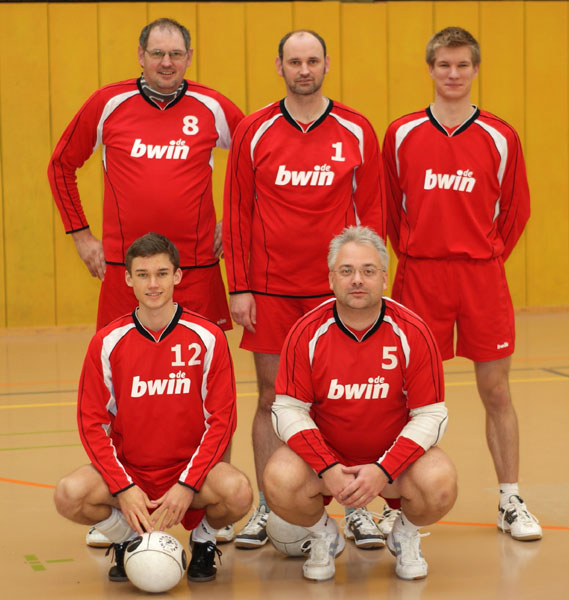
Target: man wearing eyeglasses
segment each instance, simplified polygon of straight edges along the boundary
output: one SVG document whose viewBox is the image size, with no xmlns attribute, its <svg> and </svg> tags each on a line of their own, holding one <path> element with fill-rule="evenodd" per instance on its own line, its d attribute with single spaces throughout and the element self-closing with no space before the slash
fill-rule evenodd
<svg viewBox="0 0 569 600">
<path fill-rule="evenodd" d="M 126 250 L 135 239 L 149 231 L 156 231 L 168 237 L 179 249 L 183 277 L 175 293 L 175 300 L 181 305 L 205 316 L 226 330 L 232 327 L 219 266 L 221 250 L 221 229 L 217 226 L 212 194 L 212 152 L 215 147 L 228 148 L 234 129 L 243 116 L 241 110 L 221 94 L 203 85 L 183 79 L 193 55 L 188 30 L 176 21 L 162 18 L 144 27 L 139 38 L 138 59 L 143 71 L 139 78 L 111 84 L 96 91 L 81 108 L 64 132 L 56 147 L 50 162 L 48 174 L 53 194 L 66 231 L 73 237 L 78 252 L 91 274 L 102 281 L 97 320 L 98 329 L 117 317 L 134 310 L 135 300 L 124 279 Z M 98 147 L 102 146 L 102 159 L 105 178 L 102 242 L 92 234 L 82 206 L 76 180 L 76 172 Z"/>
<path fill-rule="evenodd" d="M 423 320 L 403 306 L 382 295 L 387 286 L 388 256 L 384 241 L 368 227 L 351 226 L 331 241 L 328 254 L 329 284 L 335 296 L 308 313 L 294 324 L 284 343 L 275 386 L 276 398 L 272 408 L 273 425 L 277 435 L 284 443 L 271 457 L 264 472 L 264 490 L 271 510 L 288 522 L 305 527 L 310 531 L 310 555 L 303 567 L 304 577 L 313 580 L 324 580 L 335 576 L 334 560 L 344 548 L 345 542 L 334 520 L 328 516 L 325 507 L 333 498 L 346 507 L 361 508 L 380 495 L 386 499 L 401 500 L 401 510 L 387 538 L 387 547 L 396 557 L 396 574 L 403 579 L 426 578 L 428 566 L 420 551 L 420 527 L 433 524 L 450 510 L 456 498 L 456 475 L 453 463 L 437 445 L 447 426 L 442 363 L 434 338 Z"/>
</svg>

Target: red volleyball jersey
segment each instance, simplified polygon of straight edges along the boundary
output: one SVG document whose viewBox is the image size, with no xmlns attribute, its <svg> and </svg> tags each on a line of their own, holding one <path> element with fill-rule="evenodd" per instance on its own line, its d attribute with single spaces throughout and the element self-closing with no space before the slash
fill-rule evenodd
<svg viewBox="0 0 569 600">
<path fill-rule="evenodd" d="M 223 242 L 230 293 L 250 291 L 283 296 L 303 297 L 330 295 L 326 255 L 330 240 L 347 226 L 355 224 L 367 225 L 385 238 L 385 217 L 382 164 L 376 135 L 369 121 L 359 113 L 341 104 L 330 101 L 328 108 L 319 119 L 306 128 L 301 127 L 287 111 L 283 100 L 272 104 L 246 117 L 237 128 L 231 147 L 225 184 Z"/>
<path fill-rule="evenodd" d="M 133 485 L 131 474 L 138 471 L 158 485 L 177 480 L 198 492 L 211 468 L 221 460 L 236 427 L 235 385 L 233 368 L 226 339 L 221 329 L 196 313 L 178 307 L 172 321 L 161 334 L 158 341 L 142 326 L 135 313 L 117 319 L 96 333 L 89 346 L 80 379 L 78 401 L 78 424 L 81 440 L 91 461 L 105 480 L 111 493 L 115 494 Z"/>
<path fill-rule="evenodd" d="M 103 246 L 107 262 L 122 263 L 129 245 L 140 236 L 153 230 L 168 237 L 178 247 L 182 267 L 202 266 L 218 262 L 213 253 L 213 238 L 216 219 L 212 196 L 211 176 L 213 164 L 212 151 L 214 147 L 229 148 L 232 133 L 243 115 L 240 109 L 219 93 L 201 84 L 185 81 L 182 96 L 162 110 L 141 93 L 140 80 L 134 79 L 102 87 L 91 96 L 66 128 L 53 153 L 48 171 L 52 191 L 66 231 L 70 233 L 88 227 L 88 222 L 81 204 L 76 181 L 76 171 L 101 144 L 105 186 L 103 210 Z"/>
<path fill-rule="evenodd" d="M 477 109 L 467 121 L 450 133 L 437 121 L 428 108 L 396 119 L 386 131 L 383 153 L 386 168 L 388 207 L 388 234 L 396 253 L 419 258 L 435 258 L 466 257 L 476 259 L 487 259 L 498 256 L 508 257 L 522 233 L 530 213 L 529 192 L 521 144 L 515 130 L 504 121 L 490 113 Z"/>
<path fill-rule="evenodd" d="M 412 312 L 389 298 L 384 298 L 382 310 L 377 322 L 360 339 L 341 322 L 333 299 L 326 301 L 303 317 L 293 326 L 284 344 L 275 387 L 277 396 L 284 395 L 306 403 L 310 408 L 310 415 L 317 428 L 306 428 L 294 434 L 286 443 L 319 474 L 337 462 L 350 465 L 378 463 L 393 479 L 425 452 L 415 441 L 399 435 L 409 419 L 411 409 L 445 401 L 442 363 L 434 338 L 424 322 Z"/>
</svg>

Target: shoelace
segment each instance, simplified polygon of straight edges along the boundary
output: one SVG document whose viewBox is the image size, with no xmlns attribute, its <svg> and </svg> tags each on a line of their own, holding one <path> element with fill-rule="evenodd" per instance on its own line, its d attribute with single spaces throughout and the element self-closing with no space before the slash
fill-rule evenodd
<svg viewBox="0 0 569 600">
<path fill-rule="evenodd" d="M 253 513 L 249 519 L 242 532 L 249 532 L 249 530 L 254 530 L 255 532 L 266 526 L 267 521 L 268 517 L 268 513 L 263 511 L 263 513 L 260 508 L 255 508 Z"/>
<path fill-rule="evenodd" d="M 510 502 L 503 507 L 500 507 L 501 514 L 501 528 L 504 529 L 505 522 L 507 514 L 513 514 L 512 522 L 517 519 L 521 522 L 526 524 L 533 523 L 539 523 L 539 520 L 527 510 L 526 504 L 522 502 L 520 503 Z"/>
<path fill-rule="evenodd" d="M 423 533 L 415 532 L 410 533 L 403 531 L 398 531 L 396 536 L 400 537 L 399 542 L 401 546 L 405 545 L 405 550 L 401 549 L 401 555 L 405 554 L 405 562 L 416 561 L 423 561 L 420 549 L 420 538 L 429 536 L 430 532 Z"/>
<path fill-rule="evenodd" d="M 380 518 L 380 514 L 369 511 L 366 509 L 356 509 L 342 520 L 342 526 L 351 524 L 360 529 L 363 534 L 379 534 L 376 523 L 373 518 L 375 517 Z"/>
<path fill-rule="evenodd" d="M 330 551 L 330 547 L 333 541 L 329 535 L 319 534 L 314 534 L 311 540 L 310 549 L 310 561 L 317 564 L 323 563 L 327 563 Z"/>
</svg>

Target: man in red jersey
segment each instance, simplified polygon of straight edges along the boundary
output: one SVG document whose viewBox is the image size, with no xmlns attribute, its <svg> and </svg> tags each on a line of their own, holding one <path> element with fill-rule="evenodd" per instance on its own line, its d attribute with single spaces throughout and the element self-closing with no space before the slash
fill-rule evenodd
<svg viewBox="0 0 569 600">
<path fill-rule="evenodd" d="M 421 553 L 419 528 L 434 523 L 450 510 L 456 498 L 456 474 L 452 461 L 436 446 L 445 431 L 447 422 L 442 364 L 434 338 L 423 320 L 403 306 L 381 295 L 386 288 L 388 255 L 384 243 L 374 231 L 362 226 L 348 228 L 331 242 L 328 256 L 329 284 L 335 296 L 311 311 L 294 324 L 284 344 L 276 382 L 276 399 L 272 407 L 274 429 L 285 444 L 276 451 L 269 461 L 264 474 L 264 486 L 271 509 L 288 522 L 306 527 L 311 532 L 310 555 L 303 568 L 305 578 L 316 580 L 330 579 L 335 574 L 334 559 L 342 550 L 345 543 L 334 520 L 328 516 L 324 506 L 334 497 L 340 504 L 359 509 L 378 496 L 401 500 L 402 510 L 387 538 L 387 546 L 396 557 L 396 574 L 403 579 L 417 579 L 427 577 L 427 564 Z"/>
<path fill-rule="evenodd" d="M 500 493 L 497 527 L 519 540 L 541 539 L 541 528 L 520 497 L 518 487 L 519 461 L 519 439 L 517 418 L 509 390 L 509 375 L 515 335 L 514 313 L 503 266 L 521 235 L 530 213 L 529 193 L 521 143 L 514 129 L 501 119 L 472 105 L 470 101 L 471 86 L 480 66 L 480 47 L 470 33 L 458 27 L 449 27 L 434 35 L 427 45 L 427 62 L 435 87 L 435 100 L 428 108 L 399 118 L 389 126 L 383 143 L 388 185 L 388 233 L 399 260 L 393 288 L 393 297 L 421 315 L 434 333 L 444 361 L 454 356 L 454 326 L 458 332 L 456 354 L 473 360 L 478 390 L 486 411 L 486 435 L 499 483 Z"/>
<path fill-rule="evenodd" d="M 135 308 L 135 299 L 124 281 L 125 251 L 135 239 L 149 231 L 159 231 L 173 241 L 179 250 L 184 277 L 175 291 L 176 301 L 204 315 L 225 329 L 232 327 L 219 265 L 221 249 L 221 228 L 217 227 L 212 195 L 212 152 L 215 147 L 228 148 L 233 131 L 243 115 L 240 109 L 219 93 L 203 85 L 183 79 L 192 59 L 189 32 L 184 26 L 170 19 L 159 19 L 144 27 L 139 40 L 138 59 L 142 69 L 142 77 L 108 85 L 96 91 L 86 102 L 65 130 L 55 149 L 49 165 L 48 174 L 53 194 L 66 231 L 73 237 L 79 254 L 91 274 L 102 281 L 97 321 L 97 329 Z M 82 207 L 76 182 L 76 172 L 100 144 L 105 180 L 102 244 L 92 233 Z"/>
<path fill-rule="evenodd" d="M 78 428 L 83 445 L 91 461 L 60 480 L 56 488 L 55 503 L 60 514 L 75 522 L 94 526 L 114 544 L 116 562 L 109 572 L 110 581 L 125 581 L 124 553 L 129 540 L 146 531 L 167 529 L 180 523 L 191 532 L 192 557 L 187 575 L 191 581 L 210 581 L 216 576 L 216 530 L 234 522 L 247 513 L 252 503 L 251 487 L 245 475 L 222 460 L 236 426 L 235 385 L 232 363 L 223 330 L 205 318 L 173 302 L 174 288 L 182 278 L 177 248 L 163 235 L 149 233 L 134 242 L 126 253 L 126 281 L 138 301 L 138 308 L 98 331 L 89 345 L 79 385 L 78 408 Z"/>
<path fill-rule="evenodd" d="M 274 385 L 282 343 L 290 327 L 299 317 L 329 296 L 325 251 L 331 238 L 348 225 L 361 223 L 372 227 L 383 235 L 385 218 L 382 165 L 376 135 L 369 121 L 359 113 L 323 96 L 322 85 L 330 63 L 324 40 L 315 32 L 300 30 L 285 35 L 280 42 L 276 67 L 286 86 L 286 97 L 246 117 L 237 128 L 231 146 L 225 185 L 223 238 L 232 318 L 244 328 L 241 347 L 254 353 L 259 392 L 258 405 L 253 425 L 253 441 L 257 481 L 259 486 L 266 461 L 280 444 L 271 429 L 270 408 L 274 400 Z M 268 509 L 261 490 L 259 508 L 236 538 L 238 547 L 258 548 L 267 541 L 265 527 Z M 372 520 L 367 519 L 368 525 L 378 533 Z"/>
</svg>

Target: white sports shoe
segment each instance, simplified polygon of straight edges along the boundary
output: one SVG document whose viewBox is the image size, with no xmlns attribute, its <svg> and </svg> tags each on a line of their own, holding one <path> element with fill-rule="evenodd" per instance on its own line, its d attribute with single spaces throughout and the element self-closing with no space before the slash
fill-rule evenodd
<svg viewBox="0 0 569 600">
<path fill-rule="evenodd" d="M 91 527 L 88 531 L 86 535 L 86 545 L 90 547 L 106 548 L 111 545 L 111 541 L 102 533 L 98 531 L 95 527 Z"/>
<path fill-rule="evenodd" d="M 329 517 L 333 530 L 331 533 L 312 533 L 310 540 L 310 554 L 303 566 L 303 573 L 304 577 L 311 580 L 320 581 L 328 580 L 334 576 L 335 572 L 335 558 L 344 550 L 345 544 L 344 538 L 341 534 L 335 521 Z"/>
<path fill-rule="evenodd" d="M 267 521 L 269 512 L 266 507 L 264 505 L 254 509 L 253 513 L 244 527 L 235 538 L 235 547 L 253 549 L 260 547 L 265 544 L 268 540 L 266 529 Z"/>
<path fill-rule="evenodd" d="M 538 540 L 542 538 L 542 529 L 537 518 L 527 510 L 526 506 L 522 499 L 516 495 L 511 495 L 506 506 L 500 506 L 498 512 L 497 525 L 500 530 L 511 535 L 515 539 L 521 541 L 527 541 Z"/>
<path fill-rule="evenodd" d="M 232 542 L 236 534 L 235 529 L 233 524 L 230 524 L 216 531 L 216 540 L 217 544 L 223 544 Z"/>
<path fill-rule="evenodd" d="M 396 558 L 396 574 L 399 578 L 407 580 L 423 579 L 427 576 L 428 566 L 420 550 L 420 538 L 430 534 L 421 534 L 417 531 L 409 533 L 403 529 L 400 518 L 398 518 L 387 538 L 387 546 L 389 550 Z"/>
<path fill-rule="evenodd" d="M 347 539 L 352 539 L 358 548 L 367 549 L 381 548 L 385 546 L 385 538 L 379 530 L 373 517 L 378 515 L 369 511 L 364 507 L 353 511 L 344 518 L 344 534 Z"/>
<path fill-rule="evenodd" d="M 382 513 L 379 517 L 378 521 L 377 526 L 379 530 L 386 539 L 393 527 L 394 522 L 401 513 L 401 509 L 392 509 L 385 503 Z"/>
</svg>

